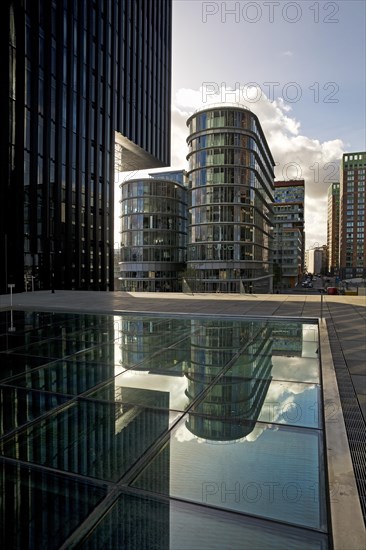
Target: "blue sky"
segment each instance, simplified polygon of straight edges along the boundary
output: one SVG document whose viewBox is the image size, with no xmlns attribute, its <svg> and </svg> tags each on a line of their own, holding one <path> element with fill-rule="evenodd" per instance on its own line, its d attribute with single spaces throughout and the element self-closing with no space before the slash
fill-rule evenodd
<svg viewBox="0 0 366 550">
<path fill-rule="evenodd" d="M 227 87 L 254 82 L 259 84 L 264 93 L 269 91 L 269 86 L 263 83 L 280 83 L 272 86 L 276 96 L 282 96 L 292 108 L 292 115 L 301 122 L 301 130 L 305 135 L 325 141 L 339 138 L 354 151 L 365 147 L 365 1 L 343 1 L 336 2 L 303 0 L 296 2 L 279 1 L 271 2 L 231 2 L 204 2 L 196 0 L 174 0 L 173 5 L 173 95 L 180 88 L 197 88 L 204 82 L 226 83 Z M 290 87 L 289 82 L 295 82 L 297 86 Z"/>
<path fill-rule="evenodd" d="M 305 212 L 306 247 L 326 243 L 327 193 L 330 182 L 339 180 L 339 161 L 343 152 L 366 151 L 365 134 L 366 60 L 365 51 L 366 3 L 362 0 L 342 0 L 337 2 L 304 0 L 295 2 L 281 1 L 227 1 L 173 0 L 172 127 L 172 148 L 171 169 L 187 168 L 186 158 L 187 118 L 198 108 L 209 102 L 238 101 L 253 111 L 259 118 L 276 163 L 276 179 L 304 178 L 306 191 Z M 148 172 L 138 174 L 143 178 Z"/>
</svg>

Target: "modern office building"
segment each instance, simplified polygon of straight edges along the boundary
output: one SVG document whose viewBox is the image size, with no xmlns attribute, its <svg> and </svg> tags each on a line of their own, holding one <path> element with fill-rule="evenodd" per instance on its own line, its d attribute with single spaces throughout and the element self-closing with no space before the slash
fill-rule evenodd
<svg viewBox="0 0 366 550">
<path fill-rule="evenodd" d="M 366 276 L 366 250 L 365 227 L 365 205 L 366 197 L 365 184 L 366 162 L 366 152 L 356 152 L 354 153 L 347 153 L 342 156 L 340 172 L 340 246 L 339 259 L 340 275 L 342 279 L 364 277 Z"/>
<path fill-rule="evenodd" d="M 340 237 L 339 233 L 340 229 L 340 182 L 335 182 L 330 184 L 328 191 L 328 206 L 327 229 L 327 245 L 328 249 L 327 270 L 331 275 L 338 274 L 339 266 L 339 243 Z"/>
<path fill-rule="evenodd" d="M 276 181 L 274 184 L 275 188 L 274 195 L 274 233 L 273 256 L 274 286 L 281 289 L 292 288 L 301 280 L 304 269 L 305 236 L 304 227 L 304 210 L 305 188 L 304 180 L 290 180 L 288 181 Z"/>
<path fill-rule="evenodd" d="M 176 181 L 163 178 L 143 178 L 145 179 L 127 180 L 121 184 L 121 239 L 120 285 L 117 290 L 130 291 L 148 291 L 177 292 L 181 290 L 182 273 L 185 268 L 187 231 L 187 188 Z"/>
<path fill-rule="evenodd" d="M 272 272 L 270 262 L 270 234 L 273 196 L 274 162 L 257 116 L 247 109 L 234 104 L 207 107 L 194 113 L 186 122 L 190 132 L 187 140 L 189 151 L 187 158 L 189 162 L 189 219 L 186 280 L 191 289 L 201 292 L 257 292 L 266 293 L 272 289 Z"/>
<path fill-rule="evenodd" d="M 9 283 L 15 284 L 15 291 L 23 291 L 26 278 L 33 277 L 37 289 L 61 288 L 106 290 L 113 289 L 114 208 L 114 170 L 145 169 L 168 165 L 170 158 L 171 0 L 109 0 L 68 2 L 57 0 L 46 2 L 35 0 L 10 0 L 3 5 L 0 26 L 1 79 L 0 96 L 0 112 L 2 123 L 0 134 L 0 258 L 0 292 L 6 292 Z"/>
</svg>

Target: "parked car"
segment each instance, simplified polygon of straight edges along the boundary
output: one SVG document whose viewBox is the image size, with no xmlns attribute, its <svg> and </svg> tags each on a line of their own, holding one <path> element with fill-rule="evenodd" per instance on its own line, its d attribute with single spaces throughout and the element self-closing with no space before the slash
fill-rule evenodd
<svg viewBox="0 0 366 550">
<path fill-rule="evenodd" d="M 306 281 L 303 282 L 302 285 L 303 288 L 313 288 L 313 285 L 311 281 L 306 280 Z"/>
</svg>

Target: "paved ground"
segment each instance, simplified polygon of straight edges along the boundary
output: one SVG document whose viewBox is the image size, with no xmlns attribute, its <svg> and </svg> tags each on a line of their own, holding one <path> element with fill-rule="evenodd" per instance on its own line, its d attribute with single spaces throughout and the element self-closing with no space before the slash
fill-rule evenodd
<svg viewBox="0 0 366 550">
<path fill-rule="evenodd" d="M 188 294 L 62 291 L 53 292 L 48 291 L 31 292 L 13 295 L 13 309 L 60 310 L 78 312 L 130 312 L 184 314 L 266 316 L 326 318 L 331 348 L 350 448 L 364 516 L 366 516 L 366 343 L 366 296 L 323 296 L 323 302 L 320 294 L 283 294 L 261 295 Z M 1 295 L 0 300 L 0 309 L 8 308 L 10 304 L 10 295 Z"/>
</svg>

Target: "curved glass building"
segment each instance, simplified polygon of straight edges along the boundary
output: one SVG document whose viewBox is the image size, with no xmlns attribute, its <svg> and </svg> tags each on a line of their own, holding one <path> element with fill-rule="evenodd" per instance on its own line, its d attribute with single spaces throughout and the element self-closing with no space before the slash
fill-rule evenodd
<svg viewBox="0 0 366 550">
<path fill-rule="evenodd" d="M 121 206 L 121 246 L 120 281 L 119 290 L 128 291 L 150 291 L 177 292 L 181 291 L 181 282 L 182 272 L 185 267 L 187 231 L 187 190 L 182 184 L 172 180 L 153 178 L 129 180 L 120 185 L 122 193 Z"/>
<path fill-rule="evenodd" d="M 251 292 L 266 293 L 272 290 L 272 270 L 270 266 L 270 237 L 274 184 L 273 159 L 257 116 L 242 106 L 234 105 L 209 106 L 193 114 L 186 122 L 190 132 L 187 140 L 189 151 L 188 155 L 190 188 L 189 195 L 189 240 L 187 248 L 187 282 L 191 289 L 200 292 Z"/>
</svg>

